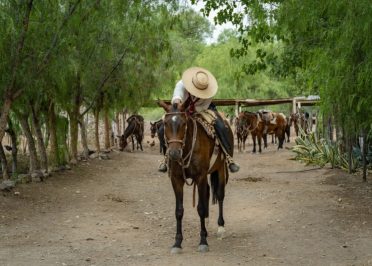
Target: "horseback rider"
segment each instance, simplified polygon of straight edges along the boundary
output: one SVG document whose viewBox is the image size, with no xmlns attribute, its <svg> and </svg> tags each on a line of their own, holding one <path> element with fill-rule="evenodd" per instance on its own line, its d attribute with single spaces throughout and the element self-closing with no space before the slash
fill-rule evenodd
<svg viewBox="0 0 372 266">
<path fill-rule="evenodd" d="M 229 169 L 231 172 L 235 172 L 239 171 L 239 165 L 234 162 L 232 158 L 233 154 L 233 143 L 229 143 L 229 128 L 225 124 L 222 118 L 218 113 L 216 107 L 212 102 L 212 98 L 217 92 L 218 86 L 215 78 L 208 70 L 198 67 L 193 67 L 188 69 L 183 73 L 182 78 L 176 84 L 171 102 L 173 104 L 177 103 L 182 104 L 186 107 L 186 112 L 191 115 L 196 112 L 200 112 L 209 109 L 214 110 L 217 116 L 214 127 L 218 140 L 227 159 Z M 168 171 L 167 170 L 166 160 L 160 164 L 159 171 L 164 172 Z"/>
</svg>

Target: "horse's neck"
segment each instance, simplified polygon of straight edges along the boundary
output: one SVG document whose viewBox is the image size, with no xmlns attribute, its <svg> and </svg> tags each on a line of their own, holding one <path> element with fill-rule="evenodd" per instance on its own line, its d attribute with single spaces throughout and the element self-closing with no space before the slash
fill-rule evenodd
<svg viewBox="0 0 372 266">
<path fill-rule="evenodd" d="M 124 138 L 128 138 L 129 136 L 133 134 L 136 126 L 136 123 L 133 119 L 128 125 L 128 126 L 125 130 L 123 136 L 124 134 Z"/>
</svg>

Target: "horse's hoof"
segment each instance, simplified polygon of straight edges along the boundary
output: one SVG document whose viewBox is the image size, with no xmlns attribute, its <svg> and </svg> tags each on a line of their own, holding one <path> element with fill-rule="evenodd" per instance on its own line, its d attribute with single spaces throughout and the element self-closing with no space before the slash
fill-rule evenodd
<svg viewBox="0 0 372 266">
<path fill-rule="evenodd" d="M 173 247 L 171 250 L 171 254 L 178 254 L 182 253 L 182 248 L 177 247 Z"/>
<path fill-rule="evenodd" d="M 204 245 L 199 245 L 198 250 L 200 252 L 205 253 L 203 252 L 208 252 L 209 250 L 209 246 L 207 245 L 202 244 Z"/>
<path fill-rule="evenodd" d="M 217 238 L 221 240 L 222 239 L 224 238 L 225 231 L 226 231 L 224 227 L 223 226 L 219 226 L 218 229 L 217 234 Z"/>
</svg>

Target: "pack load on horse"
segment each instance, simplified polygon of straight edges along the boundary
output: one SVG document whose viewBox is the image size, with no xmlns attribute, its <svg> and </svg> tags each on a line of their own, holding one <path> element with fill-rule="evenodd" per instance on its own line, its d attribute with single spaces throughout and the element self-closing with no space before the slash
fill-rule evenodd
<svg viewBox="0 0 372 266">
<path fill-rule="evenodd" d="M 150 122 L 150 128 L 151 138 L 154 138 L 157 134 L 158 140 L 159 138 L 160 153 L 163 153 L 164 156 L 166 152 L 166 147 L 164 137 L 164 128 L 163 119 L 161 119 L 155 122 L 154 123 Z"/>
<path fill-rule="evenodd" d="M 127 140 L 130 136 L 131 137 L 132 145 L 132 151 L 134 151 L 134 139 L 136 139 L 137 143 L 137 150 L 141 149 L 143 152 L 142 143 L 144 136 L 144 118 L 140 115 L 134 114 L 129 117 L 126 121 L 127 121 L 128 125 L 124 132 L 121 136 L 118 136 L 119 140 L 119 146 L 120 152 L 124 150 L 128 144 Z"/>
<path fill-rule="evenodd" d="M 212 203 L 218 202 L 219 206 L 218 229 L 218 234 L 222 235 L 224 231 L 223 206 L 226 185 L 228 180 L 229 171 L 236 172 L 240 168 L 232 161 L 233 151 L 233 134 L 228 122 L 223 120 L 216 110 L 208 109 L 211 101 L 217 90 L 217 82 L 210 72 L 202 68 L 193 67 L 185 71 L 181 81 L 177 83 L 171 106 L 160 101 L 159 105 L 163 107 L 166 112 L 164 116 L 164 135 L 167 146 L 167 159 L 168 173 L 171 180 L 176 200 L 175 214 L 177 222 L 175 241 L 171 253 L 180 253 L 183 239 L 182 222 L 184 212 L 183 201 L 183 188 L 185 183 L 194 186 L 193 195 L 193 204 L 195 204 L 195 191 L 197 186 L 199 196 L 197 208 L 200 219 L 201 230 L 200 235 L 199 251 L 204 252 L 208 251 L 207 234 L 205 219 L 209 217 L 209 206 L 210 188 L 212 192 Z M 210 186 L 207 180 L 210 174 Z"/>
</svg>

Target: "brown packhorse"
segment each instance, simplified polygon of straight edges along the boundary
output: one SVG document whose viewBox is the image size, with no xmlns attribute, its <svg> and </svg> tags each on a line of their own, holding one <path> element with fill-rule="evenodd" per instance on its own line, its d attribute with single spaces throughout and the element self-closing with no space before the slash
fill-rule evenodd
<svg viewBox="0 0 372 266">
<path fill-rule="evenodd" d="M 260 118 L 260 113 L 246 112 L 239 113 L 239 120 L 241 125 L 246 125 L 249 131 L 252 135 L 253 144 L 253 148 L 252 152 L 255 153 L 256 151 L 256 141 L 258 142 L 259 150 L 260 154 L 262 151 L 262 140 L 263 138 L 265 147 L 267 147 L 267 134 L 275 134 L 279 141 L 278 145 L 278 149 L 283 148 L 283 143 L 285 138 L 286 118 L 283 114 L 279 113 L 279 114 L 274 113 L 273 115 L 276 117 L 276 124 L 267 123 L 267 130 L 265 134 L 265 124 L 261 117 Z"/>
<path fill-rule="evenodd" d="M 127 120 L 128 125 L 124 132 L 124 134 L 120 136 L 118 136 L 120 141 L 119 142 L 120 151 L 123 151 L 128 144 L 127 139 L 129 137 L 131 137 L 132 143 L 132 151 L 134 151 L 134 138 L 136 139 L 137 143 L 137 150 L 140 148 L 143 152 L 142 143 L 144 136 L 144 118 L 140 115 L 131 115 Z"/>
<path fill-rule="evenodd" d="M 195 189 L 198 188 L 198 200 L 197 209 L 200 219 L 200 241 L 198 251 L 205 252 L 209 250 L 207 240 L 207 231 L 205 223 L 205 219 L 209 217 L 209 209 L 210 187 L 208 183 L 208 174 L 210 174 L 210 180 L 212 195 L 212 204 L 218 202 L 219 207 L 218 226 L 218 235 L 222 236 L 224 229 L 223 204 L 225 193 L 225 189 L 228 179 L 228 174 L 227 165 L 221 150 L 215 146 L 215 140 L 209 137 L 203 126 L 195 118 L 195 116 L 190 116 L 184 111 L 184 107 L 178 104 L 168 105 L 161 101 L 157 103 L 163 107 L 166 112 L 164 119 L 164 132 L 165 140 L 168 146 L 168 172 L 170 177 L 176 200 L 175 214 L 177 223 L 175 242 L 172 248 L 171 253 L 180 253 L 183 239 L 182 228 L 182 221 L 184 213 L 183 200 L 183 188 L 185 183 L 189 185 L 194 185 L 193 204 L 195 200 Z M 231 135 L 229 141 L 233 144 L 233 135 L 230 128 Z"/>
<path fill-rule="evenodd" d="M 275 124 L 271 123 L 271 122 L 267 124 L 267 130 L 266 134 L 263 133 L 265 147 L 267 147 L 267 134 L 271 134 L 276 135 L 274 136 L 278 138 L 278 149 L 282 149 L 283 148 L 283 144 L 285 140 L 285 136 L 287 124 L 287 120 L 285 115 L 282 113 L 275 113 L 273 112 L 272 114 L 275 119 Z"/>
<path fill-rule="evenodd" d="M 259 153 L 263 152 L 262 151 L 262 140 L 263 136 L 264 124 L 262 120 L 260 118 L 258 113 L 250 112 L 247 111 L 239 113 L 239 125 L 243 127 L 244 125 L 252 135 L 253 147 L 252 153 L 256 153 L 256 142 L 258 142 L 259 149 Z"/>
</svg>

